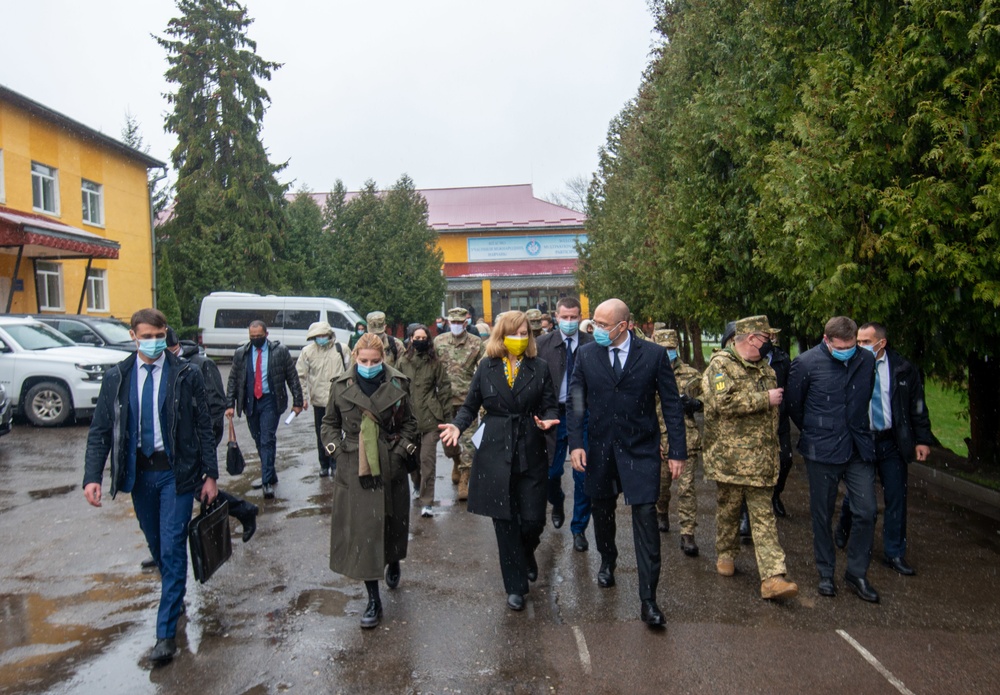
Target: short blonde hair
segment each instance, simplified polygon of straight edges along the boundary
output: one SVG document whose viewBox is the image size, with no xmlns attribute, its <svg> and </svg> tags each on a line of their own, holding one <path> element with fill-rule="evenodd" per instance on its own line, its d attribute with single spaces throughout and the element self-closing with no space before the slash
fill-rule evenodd
<svg viewBox="0 0 1000 695">
<path fill-rule="evenodd" d="M 360 336 L 352 352 L 352 357 L 356 360 L 360 350 L 365 349 L 372 349 L 376 350 L 384 357 L 384 347 L 381 339 L 378 334 L 366 333 Z"/>
<path fill-rule="evenodd" d="M 499 316 L 486 343 L 486 355 L 493 358 L 503 358 L 507 353 L 504 343 L 505 336 L 515 334 L 523 325 L 527 325 L 528 320 L 524 312 L 518 311 L 508 311 Z M 528 335 L 528 344 L 524 356 L 533 358 L 538 354 L 534 336 L 529 328 Z"/>
</svg>

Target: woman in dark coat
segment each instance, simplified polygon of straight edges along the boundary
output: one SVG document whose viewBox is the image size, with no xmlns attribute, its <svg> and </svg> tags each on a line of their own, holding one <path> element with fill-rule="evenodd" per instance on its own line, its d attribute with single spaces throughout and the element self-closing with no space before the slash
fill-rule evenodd
<svg viewBox="0 0 1000 695">
<path fill-rule="evenodd" d="M 351 334 L 348 345 L 349 349 L 353 351 L 353 350 L 361 336 L 365 335 L 367 331 L 367 323 L 364 319 L 359 319 L 355 327 L 355 331 Z"/>
<path fill-rule="evenodd" d="M 419 495 L 422 517 L 428 518 L 433 516 L 432 506 L 435 489 L 436 455 L 439 425 L 450 420 L 452 416 L 452 387 L 444 364 L 436 355 L 428 329 L 422 324 L 414 324 L 415 328 L 411 331 L 409 346 L 398 364 L 399 370 L 411 379 L 410 391 L 413 411 L 417 421 L 420 434 L 419 453 L 420 468 L 411 475 Z"/>
<path fill-rule="evenodd" d="M 390 589 L 397 588 L 401 574 L 400 561 L 406 557 L 409 514 L 409 488 L 405 462 L 416 452 L 419 435 L 416 421 L 411 411 L 408 377 L 383 363 L 384 349 L 378 335 L 367 334 L 360 337 L 352 353 L 354 363 L 348 371 L 333 379 L 326 414 L 322 422 L 322 438 L 329 454 L 335 456 L 336 466 L 333 483 L 330 567 L 333 571 L 365 582 L 369 601 L 361 619 L 361 628 L 374 628 L 380 623 L 382 612 L 378 581 L 383 575 Z"/>
<path fill-rule="evenodd" d="M 545 523 L 548 461 L 544 431 L 559 423 L 557 398 L 546 363 L 536 357 L 536 347 L 524 312 L 510 311 L 499 317 L 486 344 L 486 353 L 473 378 L 467 398 L 451 424 L 440 425 L 442 442 L 454 447 L 461 432 L 474 421 L 482 406 L 485 410 L 482 438 L 473 459 L 469 490 L 468 511 L 493 518 L 508 606 L 513 610 L 523 610 L 529 581 L 537 579 L 538 570 L 534 555 Z"/>
</svg>

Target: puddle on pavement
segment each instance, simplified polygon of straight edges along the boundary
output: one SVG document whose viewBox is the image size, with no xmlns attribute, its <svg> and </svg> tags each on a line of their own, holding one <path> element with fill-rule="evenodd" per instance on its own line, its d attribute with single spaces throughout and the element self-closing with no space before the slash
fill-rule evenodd
<svg viewBox="0 0 1000 695">
<path fill-rule="evenodd" d="M 326 616 L 344 616 L 349 597 L 339 591 L 324 589 L 317 589 L 301 592 L 292 605 L 294 612 L 314 612 Z"/>
<path fill-rule="evenodd" d="M 34 499 L 45 499 L 57 496 L 68 494 L 77 490 L 78 486 L 74 484 L 61 486 L 47 489 L 28 491 L 28 495 Z"/>
<path fill-rule="evenodd" d="M 296 510 L 286 515 L 286 518 L 292 519 L 299 518 L 303 518 L 324 515 L 330 515 L 332 508 L 332 506 L 321 507 L 308 507 Z"/>
</svg>

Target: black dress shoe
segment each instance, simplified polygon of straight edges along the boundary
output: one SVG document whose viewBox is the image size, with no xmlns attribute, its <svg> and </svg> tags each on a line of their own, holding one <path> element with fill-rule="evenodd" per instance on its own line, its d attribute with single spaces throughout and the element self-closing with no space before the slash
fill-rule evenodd
<svg viewBox="0 0 1000 695">
<path fill-rule="evenodd" d="M 141 569 L 146 570 L 153 569 L 157 567 L 156 560 L 150 557 L 140 562 Z"/>
<path fill-rule="evenodd" d="M 525 600 L 523 595 L 517 594 L 509 594 L 507 598 L 507 604 L 510 609 L 516 611 L 520 611 L 524 609 L 525 605 Z"/>
<path fill-rule="evenodd" d="M 832 578 L 827 577 L 823 577 L 819 579 L 818 592 L 821 596 L 828 597 L 832 597 L 836 596 L 836 587 Z"/>
<path fill-rule="evenodd" d="M 653 600 L 643 600 L 640 614 L 642 622 L 651 627 L 664 627 L 666 622 L 665 617 Z"/>
<path fill-rule="evenodd" d="M 380 623 L 382 615 L 382 606 L 379 600 L 370 598 L 367 606 L 360 620 L 360 627 L 364 629 L 369 629 L 377 627 Z"/>
<path fill-rule="evenodd" d="M 385 581 L 389 589 L 394 589 L 398 587 L 401 577 L 401 567 L 399 562 L 388 563 L 385 572 Z"/>
<path fill-rule="evenodd" d="M 553 506 L 551 518 L 554 529 L 558 529 L 562 527 L 565 521 L 564 506 L 562 502 Z"/>
<path fill-rule="evenodd" d="M 259 510 L 257 506 L 248 503 L 249 507 L 248 512 L 241 516 L 240 520 L 243 528 L 242 537 L 242 542 L 246 543 L 252 538 L 256 530 L 256 520 Z"/>
<path fill-rule="evenodd" d="M 158 639 L 150 655 L 150 660 L 156 665 L 164 665 L 171 662 L 176 652 L 176 643 L 174 638 L 164 638 Z"/>
<path fill-rule="evenodd" d="M 912 567 L 908 565 L 904 558 L 900 557 L 890 558 L 886 557 L 883 561 L 885 565 L 903 576 L 913 576 L 917 573 Z"/>
<path fill-rule="evenodd" d="M 845 573 L 844 578 L 849 587 L 856 593 L 859 598 L 868 602 L 879 603 L 880 598 L 878 593 L 871 585 L 866 578 L 855 577 L 849 573 Z"/>
<path fill-rule="evenodd" d="M 669 521 L 669 516 L 665 514 L 658 514 L 658 530 L 663 533 L 668 533 L 670 528 Z"/>
<path fill-rule="evenodd" d="M 739 535 L 743 543 L 752 543 L 752 534 L 748 512 L 744 512 L 740 517 L 739 526 Z"/>
<path fill-rule="evenodd" d="M 690 557 L 697 557 L 699 554 L 699 549 L 692 534 L 681 534 L 680 547 L 684 554 Z"/>
<path fill-rule="evenodd" d="M 320 474 L 320 477 L 329 477 L 331 473 L 330 468 L 321 468 Z"/>
<path fill-rule="evenodd" d="M 610 562 L 603 562 L 598 573 L 598 585 L 602 588 L 610 588 L 615 586 L 614 567 Z"/>
<path fill-rule="evenodd" d="M 772 498 L 772 505 L 775 516 L 779 518 L 784 518 L 788 515 L 786 509 L 778 494 L 774 494 Z"/>
<path fill-rule="evenodd" d="M 274 488 L 272 484 L 264 484 L 262 487 L 263 491 L 263 495 L 265 499 L 273 499 L 275 496 Z"/>
<path fill-rule="evenodd" d="M 589 548 L 589 544 L 587 539 L 584 533 L 575 533 L 573 540 L 574 549 L 579 552 L 586 552 Z"/>
<path fill-rule="evenodd" d="M 837 548 L 844 549 L 848 543 L 849 533 L 846 529 L 838 524 L 834 533 L 834 541 Z"/>
<path fill-rule="evenodd" d="M 538 578 L 538 566 L 533 552 L 529 552 L 526 557 L 527 563 L 527 577 L 530 582 L 535 582 Z"/>
</svg>

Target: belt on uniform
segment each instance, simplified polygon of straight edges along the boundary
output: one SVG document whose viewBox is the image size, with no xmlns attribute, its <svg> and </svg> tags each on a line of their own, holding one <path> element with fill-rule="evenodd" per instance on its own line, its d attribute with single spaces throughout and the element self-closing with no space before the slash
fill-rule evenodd
<svg viewBox="0 0 1000 695">
<path fill-rule="evenodd" d="M 136 467 L 138 471 L 163 471 L 170 470 L 169 461 L 165 451 L 155 451 L 151 457 L 146 457 L 142 451 L 137 449 L 136 456 Z"/>
<path fill-rule="evenodd" d="M 892 428 L 884 430 L 874 432 L 876 442 L 877 441 L 894 441 L 894 436 Z"/>
</svg>

